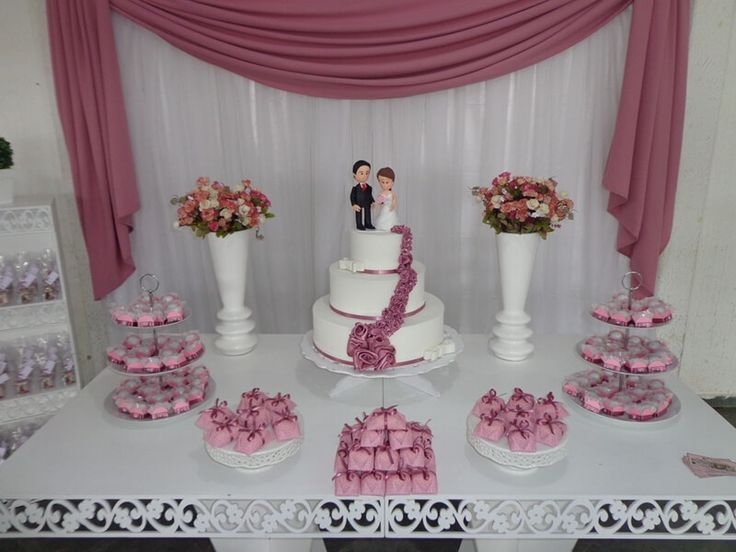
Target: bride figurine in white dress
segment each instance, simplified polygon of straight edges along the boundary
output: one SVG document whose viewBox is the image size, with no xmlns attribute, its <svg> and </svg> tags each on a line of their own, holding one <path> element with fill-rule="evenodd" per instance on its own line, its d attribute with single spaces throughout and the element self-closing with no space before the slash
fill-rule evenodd
<svg viewBox="0 0 736 552">
<path fill-rule="evenodd" d="M 397 202 L 397 198 L 396 193 L 392 190 L 395 178 L 395 172 L 389 167 L 383 167 L 376 174 L 378 180 L 381 188 L 381 192 L 377 197 L 375 201 L 378 211 L 377 216 L 374 217 L 374 223 L 377 230 L 386 231 L 390 231 L 392 227 L 399 224 L 396 210 Z"/>
</svg>

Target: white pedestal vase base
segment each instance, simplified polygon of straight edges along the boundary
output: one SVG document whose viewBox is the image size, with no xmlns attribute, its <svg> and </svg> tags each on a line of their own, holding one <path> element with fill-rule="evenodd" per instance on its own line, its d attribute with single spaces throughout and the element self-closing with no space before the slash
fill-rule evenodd
<svg viewBox="0 0 736 552">
<path fill-rule="evenodd" d="M 493 329 L 493 335 L 489 341 L 489 349 L 498 358 L 510 361 L 521 361 L 533 355 L 534 346 L 529 340 L 533 333 L 528 326 L 531 318 L 524 310 L 536 254 L 540 238 L 538 234 L 520 234 L 502 233 L 497 235 L 497 241 L 499 272 L 501 281 L 503 310 L 495 316 L 498 323 Z"/>
<path fill-rule="evenodd" d="M 255 328 L 255 322 L 251 320 L 252 310 L 244 305 L 246 284 L 249 240 L 249 231 L 239 231 L 224 237 L 218 237 L 212 233 L 207 236 L 216 281 L 223 308 L 218 311 L 217 315 L 219 322 L 215 328 L 218 335 L 215 341 L 215 348 L 219 353 L 230 356 L 246 354 L 254 349 L 257 344 L 257 337 L 253 332 Z"/>
<path fill-rule="evenodd" d="M 14 189 L 16 169 L 11 168 L 7 169 L 0 169 L 0 205 L 9 204 L 13 202 L 14 196 Z"/>
</svg>

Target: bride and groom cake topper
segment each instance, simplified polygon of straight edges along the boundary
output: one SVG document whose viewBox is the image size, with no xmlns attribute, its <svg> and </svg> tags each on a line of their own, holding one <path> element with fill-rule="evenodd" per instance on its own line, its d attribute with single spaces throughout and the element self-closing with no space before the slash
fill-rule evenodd
<svg viewBox="0 0 736 552">
<path fill-rule="evenodd" d="M 354 162 L 353 169 L 354 185 L 351 190 L 350 197 L 350 203 L 355 214 L 356 226 L 357 230 L 375 230 L 390 231 L 393 226 L 398 225 L 398 219 L 396 211 L 397 201 L 396 193 L 392 190 L 396 173 L 389 167 L 382 167 L 376 174 L 381 190 L 379 196 L 374 200 L 371 187 L 368 183 L 371 170 L 371 164 L 364 160 Z M 377 208 L 377 213 L 375 227 L 372 222 L 372 210 Z"/>
</svg>

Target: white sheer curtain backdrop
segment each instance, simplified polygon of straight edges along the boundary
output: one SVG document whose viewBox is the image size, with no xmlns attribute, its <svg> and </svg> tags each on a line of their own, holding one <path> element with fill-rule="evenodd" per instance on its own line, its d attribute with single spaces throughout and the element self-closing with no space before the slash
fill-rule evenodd
<svg viewBox="0 0 736 552">
<path fill-rule="evenodd" d="M 139 271 L 110 298 L 128 302 L 137 292 L 137 276 L 149 271 L 160 275 L 163 290 L 176 290 L 194 307 L 193 328 L 212 332 L 219 302 L 205 242 L 184 229 L 174 230 L 175 211 L 168 200 L 191 189 L 197 177 L 206 176 L 231 184 L 247 177 L 271 197 L 276 216 L 264 226 L 265 241 L 252 241 L 246 304 L 253 309 L 258 333 L 301 333 L 311 328 L 311 308 L 315 299 L 328 292 L 328 265 L 348 253 L 348 231 L 354 224 L 348 203 L 352 162 L 363 157 L 371 162 L 375 171 L 385 165 L 395 168 L 400 220 L 414 230 L 415 258 L 427 264 L 427 289 L 445 301 L 446 323 L 463 332 L 489 333 L 501 304 L 493 230 L 481 223 L 481 208 L 470 196 L 469 187 L 486 184 L 502 170 L 532 176 L 554 176 L 576 202 L 575 220 L 566 223 L 540 246 L 527 306 L 537 333 L 571 334 L 602 330 L 583 311 L 616 290 L 628 262 L 615 251 L 616 222 L 605 210 L 607 199 L 600 182 L 614 126 L 631 14 L 629 9 L 585 41 L 543 63 L 491 81 L 430 94 L 390 100 L 335 100 L 308 97 L 269 88 L 188 56 L 135 24 L 115 14 L 114 24 L 142 204 L 132 241 Z"/>
</svg>

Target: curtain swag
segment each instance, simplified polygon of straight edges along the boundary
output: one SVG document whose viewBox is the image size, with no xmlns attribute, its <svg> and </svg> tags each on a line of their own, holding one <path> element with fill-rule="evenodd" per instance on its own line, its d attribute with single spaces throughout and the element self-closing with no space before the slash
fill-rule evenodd
<svg viewBox="0 0 736 552">
<path fill-rule="evenodd" d="M 128 236 L 139 201 L 111 20 L 111 8 L 191 55 L 271 87 L 312 96 L 349 99 L 377 99 L 421 94 L 483 81 L 527 67 L 563 51 L 592 34 L 633 2 L 632 20 L 619 113 L 602 186 L 610 192 L 609 211 L 619 222 L 618 248 L 644 276 L 644 293 L 654 292 L 658 257 L 670 237 L 683 125 L 690 11 L 690 0 L 470 0 L 455 3 L 438 0 L 313 1 L 229 0 L 186 2 L 174 0 L 47 0 L 51 53 L 58 107 L 70 157 L 78 205 L 90 261 L 95 297 L 100 298 L 119 286 L 135 270 Z"/>
</svg>

